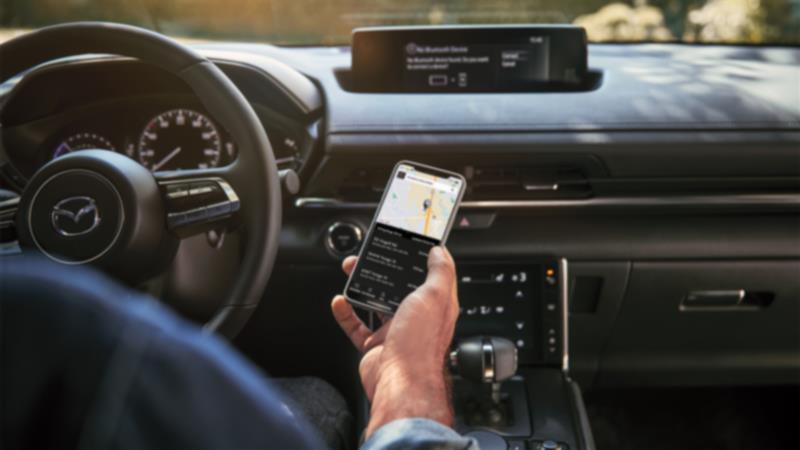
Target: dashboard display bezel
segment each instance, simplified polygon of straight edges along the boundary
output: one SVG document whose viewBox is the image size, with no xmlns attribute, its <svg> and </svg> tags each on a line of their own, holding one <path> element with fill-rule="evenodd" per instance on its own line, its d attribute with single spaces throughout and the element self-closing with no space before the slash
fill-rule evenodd
<svg viewBox="0 0 800 450">
<path fill-rule="evenodd" d="M 352 86 L 356 91 L 371 92 L 432 92 L 436 93 L 459 92 L 519 92 L 576 90 L 584 88 L 588 73 L 587 38 L 584 28 L 568 25 L 510 25 L 506 26 L 451 26 L 383 27 L 361 28 L 354 30 L 352 36 Z M 500 78 L 496 75 L 475 83 L 462 86 L 455 82 L 438 85 L 408 80 L 406 68 L 407 47 L 412 43 L 418 46 L 493 46 L 498 47 L 531 45 L 533 39 L 545 39 L 547 49 L 546 64 L 547 77 L 535 79 L 515 76 Z M 482 69 L 494 69 L 497 62 L 491 61 Z M 473 71 L 482 70 L 474 67 Z"/>
</svg>

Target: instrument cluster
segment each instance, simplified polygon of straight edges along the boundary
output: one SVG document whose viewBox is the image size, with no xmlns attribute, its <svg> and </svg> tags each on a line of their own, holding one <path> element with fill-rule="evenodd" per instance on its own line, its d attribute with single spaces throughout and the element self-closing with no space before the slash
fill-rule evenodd
<svg viewBox="0 0 800 450">
<path fill-rule="evenodd" d="M 187 108 L 177 108 L 163 111 L 150 118 L 137 134 L 125 133 L 121 136 L 104 132 L 103 127 L 91 126 L 76 130 L 69 130 L 68 134 L 60 135 L 50 145 L 49 151 L 46 150 L 45 159 L 54 159 L 69 153 L 89 149 L 103 149 L 123 153 L 140 163 L 152 171 L 160 171 L 194 169 L 202 169 L 227 165 L 234 161 L 237 155 L 236 147 L 227 134 L 221 130 L 207 115 L 196 110 Z"/>
</svg>

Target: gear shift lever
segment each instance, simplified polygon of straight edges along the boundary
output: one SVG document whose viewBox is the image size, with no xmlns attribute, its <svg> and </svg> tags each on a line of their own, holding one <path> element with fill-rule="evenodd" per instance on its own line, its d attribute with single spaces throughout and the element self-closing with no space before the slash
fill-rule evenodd
<svg viewBox="0 0 800 450">
<path fill-rule="evenodd" d="M 482 383 L 491 383 L 492 389 L 490 394 L 495 405 L 500 403 L 500 387 L 502 382 L 515 374 L 517 369 L 517 350 L 515 346 L 510 340 L 504 338 L 479 336 L 461 340 L 456 348 L 450 355 L 451 365 L 456 373 L 466 380 Z"/>
</svg>

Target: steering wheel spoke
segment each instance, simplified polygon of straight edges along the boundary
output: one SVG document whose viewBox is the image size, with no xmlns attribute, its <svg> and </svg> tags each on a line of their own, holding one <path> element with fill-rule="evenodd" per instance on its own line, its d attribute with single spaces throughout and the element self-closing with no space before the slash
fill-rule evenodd
<svg viewBox="0 0 800 450">
<path fill-rule="evenodd" d="M 175 234 L 183 238 L 198 234 L 231 223 L 236 216 L 241 206 L 239 197 L 231 185 L 222 177 L 223 171 L 208 171 L 194 170 L 155 175 L 163 197 L 166 210 L 166 221 L 168 229 Z"/>
</svg>

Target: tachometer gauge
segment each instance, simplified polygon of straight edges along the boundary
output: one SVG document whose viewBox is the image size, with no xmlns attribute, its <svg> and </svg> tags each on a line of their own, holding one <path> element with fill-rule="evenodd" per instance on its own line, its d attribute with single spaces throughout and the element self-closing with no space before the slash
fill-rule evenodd
<svg viewBox="0 0 800 450">
<path fill-rule="evenodd" d="M 164 112 L 153 118 L 145 127 L 139 139 L 137 150 L 138 161 L 152 171 L 173 170 L 215 167 L 220 164 L 222 149 L 221 138 L 215 126 L 208 117 L 198 112 L 186 109 L 175 109 Z"/>
<path fill-rule="evenodd" d="M 53 152 L 52 159 L 54 159 L 74 151 L 89 149 L 102 149 L 115 151 L 116 149 L 107 138 L 97 134 L 88 132 L 79 133 L 69 136 L 58 145 Z"/>
</svg>

